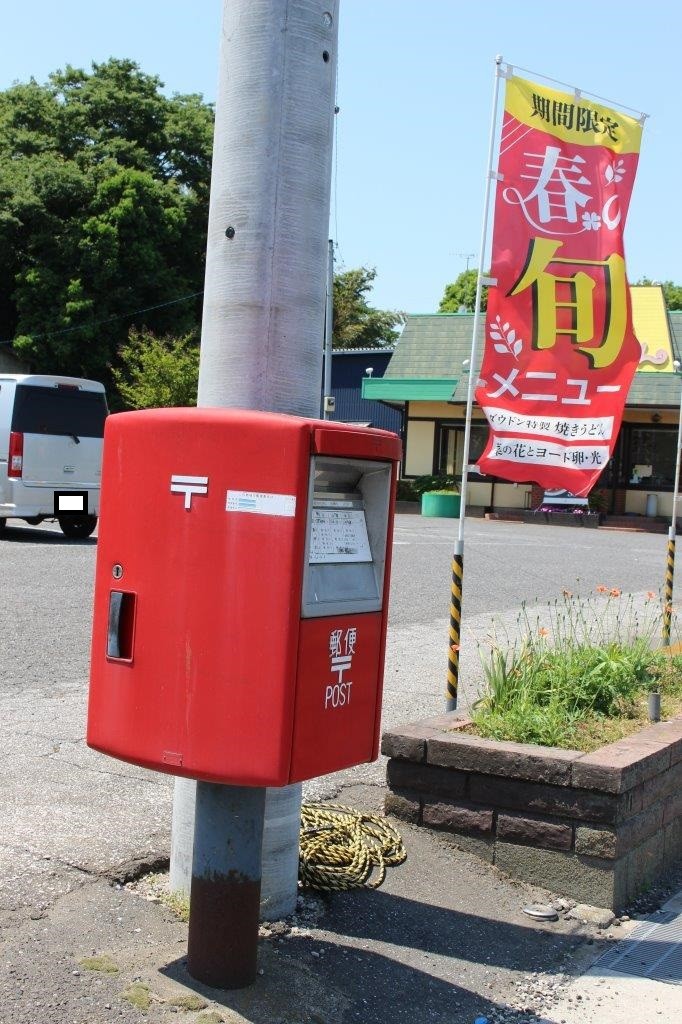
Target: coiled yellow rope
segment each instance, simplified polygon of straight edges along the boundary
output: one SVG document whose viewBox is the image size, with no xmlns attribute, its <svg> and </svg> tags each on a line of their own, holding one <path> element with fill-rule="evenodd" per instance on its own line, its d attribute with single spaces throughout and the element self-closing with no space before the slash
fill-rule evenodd
<svg viewBox="0 0 682 1024">
<path fill-rule="evenodd" d="M 401 864 L 407 855 L 400 835 L 386 820 L 376 815 L 363 813 L 346 806 L 322 803 L 303 803 L 301 814 L 299 877 L 304 887 L 327 891 L 343 891 L 360 887 L 377 888 L 384 882 L 386 867 Z M 371 878 L 374 869 L 378 872 L 375 878 Z"/>
</svg>

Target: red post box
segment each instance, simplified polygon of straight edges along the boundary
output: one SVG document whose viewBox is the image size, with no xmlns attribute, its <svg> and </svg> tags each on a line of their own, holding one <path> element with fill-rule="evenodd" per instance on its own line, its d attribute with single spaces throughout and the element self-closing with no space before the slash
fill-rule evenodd
<svg viewBox="0 0 682 1024">
<path fill-rule="evenodd" d="M 87 736 L 89 746 L 139 765 L 182 776 L 235 785 L 280 786 L 376 759 L 378 751 L 396 470 L 400 454 L 400 439 L 388 432 L 271 413 L 214 409 L 166 409 L 109 416 L 105 430 Z"/>
</svg>

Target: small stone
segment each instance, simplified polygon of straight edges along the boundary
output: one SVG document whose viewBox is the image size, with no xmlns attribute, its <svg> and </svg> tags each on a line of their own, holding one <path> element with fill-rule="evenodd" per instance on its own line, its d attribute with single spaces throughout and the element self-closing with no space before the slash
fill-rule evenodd
<svg viewBox="0 0 682 1024">
<path fill-rule="evenodd" d="M 589 923 L 601 928 L 608 928 L 615 918 L 613 912 L 605 908 L 600 908 L 578 903 L 566 916 L 573 919 L 577 919 L 584 923 Z"/>
</svg>

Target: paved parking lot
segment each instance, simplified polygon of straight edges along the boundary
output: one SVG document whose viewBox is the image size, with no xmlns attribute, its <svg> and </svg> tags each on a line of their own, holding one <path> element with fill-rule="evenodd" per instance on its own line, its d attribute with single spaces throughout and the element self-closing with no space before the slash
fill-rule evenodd
<svg viewBox="0 0 682 1024">
<path fill-rule="evenodd" d="M 114 786 L 119 775 L 135 781 L 152 802 L 143 835 L 144 846 L 152 833 L 167 831 L 170 781 L 89 752 L 83 742 L 96 540 L 68 541 L 52 523 L 34 528 L 19 524 L 8 527 L 0 544 L 2 599 L 0 606 L 0 725 L 3 735 L 0 763 L 6 775 L 30 778 L 38 796 L 42 792 L 41 775 L 60 764 L 73 766 L 74 781 L 85 771 Z M 494 619 L 513 633 L 521 601 L 552 601 L 564 588 L 589 595 L 600 584 L 641 595 L 660 588 L 665 566 L 666 540 L 664 536 L 492 522 L 472 518 L 466 522 L 460 705 L 469 702 L 477 693 L 482 674 L 477 641 L 486 638 Z M 385 727 L 442 712 L 443 706 L 452 548 L 457 526 L 455 521 L 399 514 L 395 527 L 383 722 Z M 98 863 L 118 857 L 122 830 L 115 828 L 116 842 L 105 843 L 95 818 L 88 811 Z M 353 780 L 380 784 L 383 780 L 383 764 L 353 768 Z M 349 772 L 311 782 L 310 791 L 316 795 L 333 794 Z M 102 792 L 102 813 L 109 816 L 118 803 L 108 792 Z M 29 827 L 33 845 L 41 845 L 35 819 Z M 50 817 L 65 812 L 50 805 Z M 49 846 L 55 839 L 45 833 L 42 840 Z"/>
</svg>

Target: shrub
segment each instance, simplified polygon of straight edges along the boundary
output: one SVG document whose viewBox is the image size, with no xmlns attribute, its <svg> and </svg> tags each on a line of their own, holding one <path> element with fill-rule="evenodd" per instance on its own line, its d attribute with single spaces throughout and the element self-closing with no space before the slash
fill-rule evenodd
<svg viewBox="0 0 682 1024">
<path fill-rule="evenodd" d="M 398 501 L 419 501 L 419 495 L 415 493 L 412 480 L 399 479 L 397 482 L 397 486 L 396 497 Z"/>
<path fill-rule="evenodd" d="M 410 479 L 398 480 L 397 487 L 397 500 L 412 501 L 419 501 L 423 493 L 427 492 L 446 493 L 459 493 L 459 487 L 452 475 L 438 474 L 440 475 L 426 475 Z"/>
<path fill-rule="evenodd" d="M 493 631 L 490 652 L 482 658 L 486 690 L 474 706 L 472 718 L 478 734 L 495 739 L 592 749 L 643 724 L 647 691 L 659 688 L 672 714 L 682 710 L 682 660 L 652 647 L 660 631 L 663 607 L 649 591 L 643 604 L 631 595 L 623 596 L 618 588 L 597 587 L 597 598 L 577 599 L 567 591 L 543 610 L 531 609 L 524 605 L 517 620 L 521 634 L 512 644 L 500 645 Z M 620 733 L 608 732 L 614 720 L 625 724 Z"/>
</svg>

